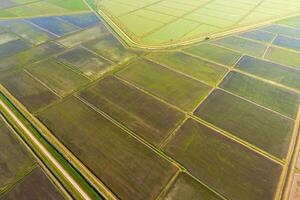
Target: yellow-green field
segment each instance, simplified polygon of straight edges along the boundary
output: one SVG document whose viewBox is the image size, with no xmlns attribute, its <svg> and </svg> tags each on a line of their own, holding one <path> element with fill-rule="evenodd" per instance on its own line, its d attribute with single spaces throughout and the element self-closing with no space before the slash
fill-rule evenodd
<svg viewBox="0 0 300 200">
<path fill-rule="evenodd" d="M 130 45 L 138 47 L 151 48 L 160 48 L 192 43 L 196 41 L 200 41 L 206 38 L 222 34 L 225 32 L 234 30 L 265 23 L 290 15 L 297 14 L 300 10 L 300 0 L 269 0 L 265 1 L 257 0 L 250 1 L 244 0 L 236 0 L 232 1 L 224 0 L 188 0 L 184 1 L 176 0 L 131 0 L 127 1 L 113 0 L 94 0 L 97 5 L 97 9 L 100 15 L 105 18 L 114 31 Z"/>
</svg>

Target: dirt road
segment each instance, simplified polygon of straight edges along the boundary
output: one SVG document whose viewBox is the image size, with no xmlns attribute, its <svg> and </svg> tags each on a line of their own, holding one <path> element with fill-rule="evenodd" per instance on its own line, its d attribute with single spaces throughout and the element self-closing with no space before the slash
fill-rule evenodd
<svg viewBox="0 0 300 200">
<path fill-rule="evenodd" d="M 51 154 L 40 142 L 40 141 L 36 139 L 34 135 L 15 115 L 5 103 L 0 99 L 0 107 L 2 107 L 10 116 L 19 127 L 23 129 L 24 132 L 38 148 L 39 149 L 41 154 L 48 158 L 53 165 L 54 166 L 60 171 L 69 182 L 79 193 L 82 197 L 82 199 L 88 200 L 92 200 L 91 199 L 87 194 L 81 187 L 71 176 L 61 165 Z"/>
</svg>

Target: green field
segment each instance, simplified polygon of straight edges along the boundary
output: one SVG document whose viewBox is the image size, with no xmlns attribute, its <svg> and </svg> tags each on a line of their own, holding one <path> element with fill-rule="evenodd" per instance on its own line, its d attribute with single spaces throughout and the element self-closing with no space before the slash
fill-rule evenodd
<svg viewBox="0 0 300 200">
<path fill-rule="evenodd" d="M 135 62 L 128 65 L 125 69 L 121 71 L 118 75 L 126 80 L 131 82 L 135 84 L 149 92 L 160 97 L 168 102 L 181 108 L 185 110 L 189 111 L 193 110 L 202 99 L 208 94 L 211 89 L 211 87 L 181 74 L 168 69 L 155 63 L 145 60 L 139 60 Z M 176 82 L 176 85 L 173 84 Z"/>
<path fill-rule="evenodd" d="M 88 82 L 88 79 L 81 75 L 71 70 L 62 64 L 60 64 L 57 60 L 53 59 L 49 59 L 41 62 L 36 63 L 28 67 L 27 70 L 34 76 L 43 82 L 49 87 L 57 93 L 62 96 L 66 95 L 74 90 L 78 87 Z"/>
<path fill-rule="evenodd" d="M 273 199 L 279 177 L 281 173 L 281 166 L 261 156 L 238 144 L 205 126 L 190 119 L 180 128 L 176 135 L 166 147 L 165 151 L 181 163 L 185 165 L 189 171 L 206 184 L 213 188 L 229 199 L 241 199 L 245 200 L 260 199 Z"/>
<path fill-rule="evenodd" d="M 147 57 L 152 60 L 159 63 L 190 76 L 211 85 L 215 86 L 221 79 L 227 71 L 226 68 L 224 68 L 219 65 L 208 62 L 200 59 L 194 58 L 183 53 L 179 52 L 167 52 L 165 53 L 159 53 L 151 54 Z"/>
<path fill-rule="evenodd" d="M 262 149 L 279 158 L 284 159 L 287 154 L 293 127 L 293 121 L 264 109 L 259 107 L 240 98 L 220 90 L 215 90 L 205 102 L 199 106 L 195 112 L 195 115 L 213 124 Z"/>
<path fill-rule="evenodd" d="M 161 48 L 192 43 L 203 40 L 207 37 L 221 35 L 229 31 L 244 29 L 251 26 L 257 26 L 257 24 L 264 24 L 294 13 L 300 12 L 300 0 L 289 1 L 279 0 L 261 1 L 257 0 L 253 1 L 239 0 L 232 1 L 220 0 L 215 1 L 201 0 L 197 1 L 191 0 L 185 2 L 173 0 L 158 1 L 152 0 L 142 1 L 134 0 L 123 2 L 116 0 L 93 0 L 96 5 L 94 9 L 102 16 L 106 19 L 115 32 L 127 42 L 131 46 L 147 48 Z"/>
<path fill-rule="evenodd" d="M 91 186 L 62 156 L 69 158 L 72 153 L 86 168 L 85 174 L 94 175 L 100 181 L 119 199 L 167 200 L 176 199 L 277 200 L 282 199 L 295 163 L 300 99 L 300 17 L 285 18 L 274 23 L 263 24 L 267 21 L 299 11 L 300 0 L 271 0 L 267 1 L 223 0 L 210 1 L 206 0 L 141 0 L 104 0 L 99 3 L 88 0 L 94 9 L 100 6 L 99 14 L 89 11 L 82 0 L 46 0 L 42 1 L 18 0 L 22 5 L 5 1 L 0 2 L 0 83 L 23 105 L 46 126 L 68 151 L 68 155 L 55 154 L 63 164 L 91 195 L 97 195 Z M 36 172 L 38 168 L 26 175 L 31 179 L 21 181 L 4 194 L 7 199 L 19 198 L 25 191 L 32 191 L 39 183 L 42 187 L 31 192 L 29 198 L 34 199 L 45 193 L 55 199 L 60 198 L 43 174 Z M 13 179 L 26 156 L 18 152 L 19 143 L 10 143 L 11 139 L 4 138 L 1 153 L 12 163 L 2 175 Z M 11 155 L 21 160 L 17 162 L 9 157 L 7 144 Z M 117 23 L 120 29 L 116 29 L 109 19 Z M 38 138 L 43 138 L 41 133 L 35 133 Z M 122 29 L 129 38 L 123 38 Z M 233 30 L 229 35 L 224 33 L 228 30 Z M 223 33 L 205 39 L 215 33 Z M 130 38 L 137 42 L 130 44 Z M 0 173 L 2 164 L 0 153 Z M 251 23 L 255 26 L 246 29 Z"/>
<path fill-rule="evenodd" d="M 250 100 L 268 108 L 290 117 L 295 118 L 297 117 L 298 110 L 298 106 L 300 103 L 300 96 L 296 93 L 290 91 L 279 87 L 273 86 L 265 82 L 256 80 L 256 79 L 250 77 L 236 72 L 231 72 L 219 86 L 226 90 L 234 93 L 240 96 Z"/>
<path fill-rule="evenodd" d="M 184 114 L 167 105 L 166 105 L 131 86 L 113 77 L 108 77 L 87 90 L 81 92 L 80 96 L 99 109 L 110 115 L 112 117 L 128 127 L 139 135 L 154 144 L 159 145 L 162 141 L 184 118 Z M 136 105 L 142 105 L 137 107 Z"/>
<path fill-rule="evenodd" d="M 57 105 L 46 110 L 38 116 L 52 132 L 53 131 L 56 135 L 83 163 L 113 191 L 118 191 L 117 195 L 123 199 L 129 199 L 132 197 L 139 199 L 153 199 L 167 183 L 177 170 L 175 166 L 165 160 L 152 150 L 145 146 L 114 124 L 76 98 L 72 97 Z"/>
</svg>

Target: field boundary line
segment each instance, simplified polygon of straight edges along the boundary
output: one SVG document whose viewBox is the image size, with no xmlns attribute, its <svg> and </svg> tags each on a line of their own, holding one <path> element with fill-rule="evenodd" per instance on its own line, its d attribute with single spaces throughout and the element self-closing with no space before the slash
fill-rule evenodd
<svg viewBox="0 0 300 200">
<path fill-rule="evenodd" d="M 229 91 L 223 88 L 217 87 L 216 89 L 220 90 L 231 95 L 243 100 L 249 103 L 256 105 L 256 106 L 268 111 L 274 114 L 276 114 L 286 119 L 288 119 L 294 122 L 296 120 L 292 118 L 280 113 L 277 111 L 275 111 L 271 109 L 257 103 L 244 97 L 240 96 L 239 95 L 234 93 L 234 92 Z"/>
<path fill-rule="evenodd" d="M 140 88 L 134 84 L 127 81 L 118 76 L 115 77 L 126 83 L 145 93 L 162 102 L 174 108 L 183 113 L 184 113 L 191 118 L 214 130 L 230 139 L 234 140 L 234 141 L 263 156 L 268 159 L 272 160 L 272 161 L 277 163 L 281 165 L 284 165 L 284 161 L 276 157 L 257 147 L 239 138 L 234 134 L 224 130 L 196 116 L 191 113 L 185 111 L 173 105 L 146 91 Z"/>
<path fill-rule="evenodd" d="M 293 142 L 290 147 L 288 160 L 284 172 L 285 173 L 281 181 L 281 188 L 279 192 L 278 197 L 281 197 L 282 200 L 287 200 L 290 194 L 293 180 L 293 176 L 295 171 L 296 164 L 299 156 L 300 156 L 300 139 L 299 135 L 300 129 L 300 104 L 298 107 L 298 113 L 293 132 L 293 139 L 292 137 Z"/>
<path fill-rule="evenodd" d="M 117 200 L 117 199 L 114 194 L 110 191 L 102 181 L 97 178 L 94 174 L 90 172 L 84 164 L 79 160 L 53 135 L 47 127 L 28 111 L 25 106 L 24 106 L 0 84 L 0 89 L 4 91 L 4 93 L 8 95 L 8 98 L 12 100 L 19 108 L 33 125 L 36 126 L 37 130 L 42 131 L 43 135 L 58 151 L 62 153 L 67 161 L 74 165 L 77 170 L 78 167 L 81 171 L 83 177 L 90 182 L 90 184 L 100 191 L 101 194 L 107 198 L 107 200 Z"/>
<path fill-rule="evenodd" d="M 174 184 L 176 180 L 179 176 L 179 174 L 182 172 L 179 170 L 178 169 L 176 173 L 175 173 L 164 187 L 156 197 L 155 200 L 160 200 L 165 193 L 166 195 L 167 190 Z"/>
<path fill-rule="evenodd" d="M 20 143 L 26 148 L 29 153 L 33 156 L 37 163 L 37 167 L 40 167 L 48 177 L 55 187 L 57 187 L 60 192 L 64 194 L 61 194 L 69 200 L 73 200 L 71 196 L 60 181 L 56 178 L 48 168 L 43 162 L 29 146 L 21 137 L 17 132 L 5 118 L 0 114 L 2 119 L 3 119 L 9 128 L 15 136 Z"/>
<path fill-rule="evenodd" d="M 229 67 L 225 65 L 214 61 L 197 55 L 189 53 L 189 52 L 182 50 L 178 50 L 181 52 L 189 56 L 200 59 L 205 61 L 210 62 L 214 64 L 220 65 L 232 71 L 235 71 L 241 74 L 246 75 L 251 77 L 262 81 L 273 85 L 279 87 L 283 88 L 290 91 L 300 94 L 300 90 L 295 89 L 285 85 L 275 82 L 271 80 L 265 79 L 267 78 L 260 77 L 254 74 L 249 73 L 241 70 L 236 66 Z M 266 61 L 275 64 L 279 64 L 272 61 L 253 56 L 250 56 L 250 57 L 264 61 Z M 284 65 L 281 66 L 283 66 L 291 69 L 296 70 L 295 68 Z M 244 54 L 240 59 L 244 56 L 249 56 L 246 54 Z"/>
<path fill-rule="evenodd" d="M 22 121 L 17 118 L 17 117 L 9 107 L 1 100 L 0 103 L 1 108 L 5 110 L 10 116 L 16 125 L 25 132 L 25 133 L 30 139 L 36 147 L 40 152 L 42 154 L 47 157 L 52 164 L 56 167 L 59 172 L 63 174 L 64 178 L 74 187 L 83 199 L 87 200 L 91 199 L 89 196 L 83 189 L 76 181 L 66 170 L 60 163 L 46 148 L 33 134 L 26 126 Z"/>
<path fill-rule="evenodd" d="M 123 130 L 126 134 L 130 135 L 130 136 L 144 145 L 156 154 L 167 161 L 168 161 L 172 164 L 178 169 L 180 169 L 184 171 L 186 170 L 184 167 L 163 153 L 153 145 L 148 142 L 144 139 L 139 136 L 135 133 L 119 122 L 114 119 L 110 116 L 104 112 L 97 108 L 86 100 L 81 97 L 77 95 L 74 95 L 77 99 L 94 111 L 99 114 L 112 123 L 116 126 Z"/>
<path fill-rule="evenodd" d="M 184 119 L 184 120 L 178 124 L 176 128 L 169 134 L 164 138 L 158 146 L 159 149 L 162 150 L 165 148 L 165 147 L 172 139 L 176 134 L 178 130 L 182 127 L 189 118 L 186 115 Z"/>
<path fill-rule="evenodd" d="M 219 196 L 221 195 L 217 193 L 217 192 L 210 187 L 194 176 L 183 166 L 171 157 L 167 155 L 162 151 L 158 149 L 154 146 L 130 130 L 125 126 L 121 124 L 117 121 L 115 120 L 104 112 L 100 110 L 94 106 L 84 99 L 78 96 L 75 96 L 77 99 L 94 111 L 108 120 L 112 123 L 117 126 L 125 132 L 125 134 L 128 134 L 135 139 L 144 145 L 159 156 L 169 162 L 173 165 L 178 169 L 178 171 L 184 172 L 188 174 L 200 183 Z"/>
<path fill-rule="evenodd" d="M 44 87 L 46 88 L 54 94 L 61 99 L 64 98 L 60 95 L 46 84 L 38 78 L 36 77 L 32 74 L 26 69 L 24 67 L 23 71 L 33 79 L 39 83 Z"/>
</svg>

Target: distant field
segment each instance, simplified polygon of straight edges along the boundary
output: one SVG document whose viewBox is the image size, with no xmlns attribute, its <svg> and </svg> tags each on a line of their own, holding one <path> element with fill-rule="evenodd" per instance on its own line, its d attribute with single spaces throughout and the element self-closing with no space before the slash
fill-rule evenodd
<svg viewBox="0 0 300 200">
<path fill-rule="evenodd" d="M 30 17 L 48 15 L 63 15 L 67 13 L 84 12 L 89 11 L 89 8 L 85 5 L 83 1 L 79 0 L 10 0 L 5 2 L 1 1 L 0 6 L 0 18 L 8 19 L 6 18 L 25 17 Z"/>
<path fill-rule="evenodd" d="M 108 22 L 114 30 L 117 33 L 130 45 L 144 47 L 154 47 L 175 46 L 179 44 L 183 44 L 201 40 L 208 36 L 221 33 L 229 30 L 242 28 L 277 19 L 291 14 L 295 14 L 300 11 L 300 0 L 295 0 L 291 1 L 277 0 L 261 1 L 257 0 L 253 1 L 239 0 L 231 1 L 221 0 L 213 1 L 205 0 L 195 1 L 191 0 L 185 1 L 172 0 L 158 1 L 154 0 L 146 1 L 132 0 L 124 2 L 117 0 L 93 0 L 97 5 L 96 10 L 103 16 L 109 20 Z"/>
</svg>

